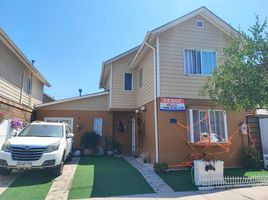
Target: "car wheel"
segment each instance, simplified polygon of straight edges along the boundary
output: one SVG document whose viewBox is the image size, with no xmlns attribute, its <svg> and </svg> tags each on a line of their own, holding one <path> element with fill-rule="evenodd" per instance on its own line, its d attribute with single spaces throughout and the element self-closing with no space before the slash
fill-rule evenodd
<svg viewBox="0 0 268 200">
<path fill-rule="evenodd" d="M 64 155 L 60 164 L 61 165 L 59 165 L 56 167 L 52 169 L 52 174 L 56 176 L 58 176 L 62 175 L 64 166 Z"/>
<path fill-rule="evenodd" d="M 7 169 L 2 167 L 0 167 L 0 175 L 7 175 L 11 174 L 12 170 L 11 169 Z"/>
</svg>

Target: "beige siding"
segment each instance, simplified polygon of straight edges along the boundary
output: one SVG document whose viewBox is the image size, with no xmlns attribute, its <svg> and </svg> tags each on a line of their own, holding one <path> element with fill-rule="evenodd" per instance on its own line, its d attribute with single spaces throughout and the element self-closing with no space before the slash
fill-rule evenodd
<svg viewBox="0 0 268 200">
<path fill-rule="evenodd" d="M 21 85 L 23 77 L 23 73 L 25 74 L 24 78 L 23 87 L 22 104 L 29 106 L 30 104 L 30 96 L 26 94 L 27 82 L 27 78 L 31 76 L 31 73 L 15 55 L 0 41 L 0 95 L 13 101 L 20 103 L 21 89 Z M 32 89 L 33 87 L 32 101 L 31 106 L 38 103 L 42 103 L 43 88 L 43 84 L 40 80 L 33 76 Z"/>
<path fill-rule="evenodd" d="M 83 99 L 60 103 L 43 107 L 39 107 L 38 110 L 82 110 L 101 111 L 105 111 L 108 109 L 107 104 L 108 100 L 107 99 L 109 95 L 107 95 L 109 94 L 95 97 L 93 97 Z"/>
<path fill-rule="evenodd" d="M 153 70 L 154 70 L 153 61 L 154 58 L 152 49 L 151 51 L 150 49 L 145 55 L 138 66 L 135 70 L 135 75 L 136 79 L 135 79 L 136 95 L 136 106 L 138 107 L 142 106 L 147 103 L 153 100 L 154 84 L 153 86 L 154 81 Z M 143 84 L 141 88 L 139 88 L 139 71 L 142 67 L 143 73 Z"/>
<path fill-rule="evenodd" d="M 200 89 L 207 77 L 198 75 L 194 75 L 184 76 L 184 49 L 187 48 L 202 50 L 216 50 L 218 57 L 218 63 L 222 53 L 222 48 L 226 45 L 227 41 L 227 36 L 213 25 L 201 16 L 197 16 L 181 24 L 162 33 L 159 38 L 160 48 L 160 96 L 172 97 L 195 98 L 199 99 L 204 97 L 198 95 Z M 196 28 L 195 23 L 197 19 L 204 20 L 204 28 Z"/>
<path fill-rule="evenodd" d="M 136 104 L 136 100 L 135 96 L 136 94 L 135 79 L 136 78 L 134 73 L 132 74 L 133 80 L 133 85 L 132 91 L 125 91 L 123 85 L 124 87 L 124 73 L 126 72 L 130 72 L 129 67 L 130 64 L 135 55 L 136 51 L 112 63 L 112 99 L 111 97 L 112 103 L 112 107 L 110 108 L 121 108 L 119 109 L 126 108 L 135 108 Z"/>
</svg>

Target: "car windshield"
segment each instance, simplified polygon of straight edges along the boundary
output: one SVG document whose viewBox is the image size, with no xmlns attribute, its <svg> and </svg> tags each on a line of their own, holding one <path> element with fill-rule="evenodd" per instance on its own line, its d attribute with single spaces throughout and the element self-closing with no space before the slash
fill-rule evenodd
<svg viewBox="0 0 268 200">
<path fill-rule="evenodd" d="M 46 125 L 48 124 L 41 125 L 43 124 L 36 125 L 30 124 L 21 131 L 18 135 L 18 137 L 63 137 L 63 130 L 62 126 L 54 125 Z"/>
</svg>

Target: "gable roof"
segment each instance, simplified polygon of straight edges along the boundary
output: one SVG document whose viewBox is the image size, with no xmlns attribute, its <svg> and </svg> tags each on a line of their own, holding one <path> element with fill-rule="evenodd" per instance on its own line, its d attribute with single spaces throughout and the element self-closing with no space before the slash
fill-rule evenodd
<svg viewBox="0 0 268 200">
<path fill-rule="evenodd" d="M 147 50 L 145 43 L 147 42 L 149 43 L 154 40 L 157 36 L 159 34 L 180 24 L 195 16 L 200 15 L 213 24 L 222 31 L 229 35 L 235 34 L 239 34 L 239 32 L 229 24 L 227 23 L 216 15 L 211 11 L 204 6 L 201 7 L 170 22 L 163 25 L 152 30 L 147 32 L 141 45 L 135 47 L 119 55 L 104 62 L 103 61 L 101 75 L 99 85 L 100 88 L 105 87 L 103 86 L 104 72 L 106 69 L 105 65 L 109 64 L 127 55 L 136 51 L 136 54 L 129 67 L 132 69 L 136 67 L 136 65 L 140 59 L 145 53 L 143 52 Z"/>
<path fill-rule="evenodd" d="M 106 91 L 104 92 L 94 93 L 90 94 L 77 97 L 68 98 L 60 100 L 58 100 L 46 103 L 35 105 L 36 109 L 37 108 L 53 105 L 67 102 L 78 100 L 79 100 L 83 99 L 96 97 L 109 94 L 110 93 Z"/>
<path fill-rule="evenodd" d="M 101 74 L 99 84 L 99 88 L 103 88 L 104 87 L 103 82 L 105 71 L 108 70 L 106 67 L 108 64 L 112 64 L 111 63 L 120 59 L 127 55 L 128 55 L 138 50 L 140 46 L 140 45 L 137 46 L 120 54 L 114 57 L 109 59 L 109 60 L 104 61 L 102 64 Z"/>
<path fill-rule="evenodd" d="M 43 83 L 48 87 L 52 86 L 51 85 L 38 70 L 27 58 L 20 50 L 15 44 L 4 31 L 1 27 L 0 29 L 0 39 L 8 49 L 14 53 L 14 54 L 29 70 Z"/>
<path fill-rule="evenodd" d="M 132 69 L 136 67 L 137 62 L 144 53 L 142 53 L 145 48 L 145 44 L 146 42 L 150 43 L 150 41 L 154 41 L 154 40 L 157 36 L 163 32 L 172 28 L 186 21 L 195 16 L 200 15 L 217 27 L 219 29 L 225 33 L 230 36 L 233 34 L 239 34 L 239 32 L 234 28 L 216 15 L 204 6 L 201 7 L 185 15 L 161 26 L 148 32 L 147 33 L 138 51 L 130 65 L 130 69 Z"/>
</svg>

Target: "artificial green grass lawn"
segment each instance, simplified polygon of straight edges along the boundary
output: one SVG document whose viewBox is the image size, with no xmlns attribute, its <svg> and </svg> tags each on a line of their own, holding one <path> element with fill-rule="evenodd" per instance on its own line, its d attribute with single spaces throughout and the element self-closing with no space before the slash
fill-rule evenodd
<svg viewBox="0 0 268 200">
<path fill-rule="evenodd" d="M 127 195 L 138 194 L 151 193 L 155 193 L 139 172 L 128 163 L 124 159 L 106 156 L 104 157 L 81 157 L 78 167 L 77 167 L 71 189 L 69 193 L 69 199 L 73 199 L 95 197 L 103 197 L 110 196 Z"/>
<path fill-rule="evenodd" d="M 5 190 L 3 194 L 0 195 L 0 200 L 44 200 L 52 184 L 54 177 L 51 176 L 48 172 L 44 171 L 27 171 L 20 175 L 7 190 Z"/>
<path fill-rule="evenodd" d="M 160 177 L 175 191 L 192 191 L 197 190 L 196 186 L 192 183 L 191 172 L 190 170 L 183 170 L 179 171 L 171 171 L 164 173 L 159 174 Z M 268 175 L 268 171 L 262 170 L 253 170 L 237 168 L 232 168 L 234 169 L 225 169 L 224 172 L 224 176 L 249 176 L 264 175 Z"/>
</svg>

